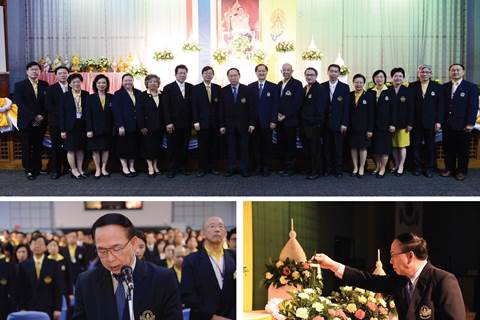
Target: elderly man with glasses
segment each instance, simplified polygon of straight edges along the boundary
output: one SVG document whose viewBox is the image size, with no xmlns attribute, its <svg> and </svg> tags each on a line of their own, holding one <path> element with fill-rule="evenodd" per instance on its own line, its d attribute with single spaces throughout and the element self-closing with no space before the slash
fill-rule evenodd
<svg viewBox="0 0 480 320">
<path fill-rule="evenodd" d="M 457 279 L 453 274 L 433 266 L 428 260 L 427 242 L 422 238 L 412 233 L 405 233 L 396 237 L 391 244 L 390 260 L 396 275 L 378 276 L 349 267 L 333 260 L 324 254 L 318 254 L 313 257 L 322 268 L 330 270 L 346 284 L 356 286 L 377 292 L 393 295 L 400 320 L 428 319 L 432 320 L 437 319 L 447 320 L 466 319 L 465 307 L 462 295 Z"/>
<path fill-rule="evenodd" d="M 179 292 L 174 273 L 164 268 L 156 266 L 150 263 L 138 260 L 135 255 L 135 248 L 137 239 L 134 235 L 134 227 L 128 218 L 118 213 L 110 213 L 99 218 L 92 226 L 92 235 L 94 239 L 100 263 L 96 268 L 80 274 L 76 286 L 75 297 L 76 301 L 73 319 L 117 319 L 122 320 L 133 319 L 182 319 L 182 313 Z M 134 288 L 130 291 L 121 272 L 126 265 L 133 270 L 133 280 Z M 133 318 L 130 314 L 127 299 L 128 295 L 133 301 Z"/>
</svg>

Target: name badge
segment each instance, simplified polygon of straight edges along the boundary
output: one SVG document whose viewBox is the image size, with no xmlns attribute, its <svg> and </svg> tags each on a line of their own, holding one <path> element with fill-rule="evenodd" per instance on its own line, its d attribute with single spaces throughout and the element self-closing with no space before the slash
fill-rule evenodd
<svg viewBox="0 0 480 320">
<path fill-rule="evenodd" d="M 431 96 L 435 96 L 436 95 L 435 91 L 432 91 L 431 94 Z"/>
<path fill-rule="evenodd" d="M 241 103 L 244 103 L 242 104 L 246 103 L 246 99 L 245 98 L 241 98 Z"/>
<path fill-rule="evenodd" d="M 312 99 L 312 94 L 308 94 L 307 98 L 308 96 L 308 99 Z"/>
<path fill-rule="evenodd" d="M 362 104 L 366 105 L 367 103 L 367 101 L 366 100 L 362 100 Z"/>
<path fill-rule="evenodd" d="M 343 100 L 343 98 L 344 97 L 341 96 L 337 97 L 337 100 L 340 102 L 344 101 Z"/>
<path fill-rule="evenodd" d="M 271 93 L 269 92 L 267 92 L 266 96 L 269 97 L 271 96 Z"/>
<path fill-rule="evenodd" d="M 285 93 L 286 96 L 291 96 L 292 94 L 290 90 L 287 90 Z"/>
<path fill-rule="evenodd" d="M 406 101 L 406 99 L 403 95 L 401 98 L 400 96 L 400 100 L 402 103 Z"/>
<path fill-rule="evenodd" d="M 141 320 L 155 320 L 155 316 L 153 312 L 149 310 L 147 310 L 143 312 L 139 318 Z"/>
<path fill-rule="evenodd" d="M 48 285 L 48 284 L 52 283 L 53 279 L 49 276 L 46 276 L 44 279 L 44 283 Z"/>
<path fill-rule="evenodd" d="M 432 315 L 432 310 L 428 307 L 425 305 L 424 305 L 420 308 L 419 313 L 419 317 L 422 319 L 430 319 Z"/>
<path fill-rule="evenodd" d="M 465 93 L 463 92 L 461 92 L 460 95 L 460 97 L 463 97 L 461 98 L 465 97 Z"/>
<path fill-rule="evenodd" d="M 387 96 L 385 96 L 385 101 L 389 101 L 389 97 Z"/>
<path fill-rule="evenodd" d="M 1 280 L 0 278 L 0 285 L 4 286 L 7 285 L 8 282 L 6 278 L 2 278 Z"/>
</svg>

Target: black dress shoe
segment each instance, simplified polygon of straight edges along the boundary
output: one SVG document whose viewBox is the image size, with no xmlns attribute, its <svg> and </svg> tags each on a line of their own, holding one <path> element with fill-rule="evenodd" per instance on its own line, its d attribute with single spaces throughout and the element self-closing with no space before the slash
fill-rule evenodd
<svg viewBox="0 0 480 320">
<path fill-rule="evenodd" d="M 196 173 L 196 177 L 201 177 L 205 176 L 206 172 L 204 171 L 200 171 Z"/>
<path fill-rule="evenodd" d="M 306 177 L 308 178 L 305 179 L 311 180 L 315 180 L 319 178 L 320 177 L 319 174 L 312 174 Z"/>
<path fill-rule="evenodd" d="M 270 170 L 266 169 L 264 171 L 263 169 L 262 175 L 263 177 L 267 177 L 270 176 L 271 172 L 270 174 Z"/>
<path fill-rule="evenodd" d="M 418 170 L 415 170 L 415 172 L 414 170 L 412 174 L 415 176 L 420 176 L 421 174 L 422 173 Z"/>
<path fill-rule="evenodd" d="M 131 171 L 130 173 L 131 177 L 135 177 L 139 175 L 138 174 L 136 171 Z"/>
<path fill-rule="evenodd" d="M 241 174 L 242 177 L 246 178 L 250 176 L 250 174 L 246 171 L 242 171 Z"/>
<path fill-rule="evenodd" d="M 359 174 L 357 172 L 353 172 L 350 174 L 351 177 L 355 177 Z"/>
<path fill-rule="evenodd" d="M 424 177 L 431 178 L 433 177 L 433 173 L 429 171 L 427 171 L 423 174 L 426 176 Z"/>
<path fill-rule="evenodd" d="M 31 172 L 26 172 L 26 176 L 28 180 L 35 180 L 36 178 L 36 176 Z"/>
<path fill-rule="evenodd" d="M 338 178 L 342 178 L 343 177 L 343 173 L 339 172 L 335 174 L 335 177 Z"/>
<path fill-rule="evenodd" d="M 55 180 L 59 178 L 60 176 L 61 175 L 57 172 L 53 172 L 50 176 L 50 179 Z"/>
<path fill-rule="evenodd" d="M 224 173 L 224 177 L 230 177 L 234 175 L 234 171 L 230 170 L 229 170 Z"/>
<path fill-rule="evenodd" d="M 190 176 L 192 174 L 191 171 L 185 169 L 184 171 L 183 169 L 183 174 L 186 176 Z"/>
<path fill-rule="evenodd" d="M 168 177 L 166 178 L 174 178 L 175 176 L 175 172 L 173 171 L 169 171 L 166 176 Z"/>
<path fill-rule="evenodd" d="M 284 171 L 283 174 L 281 174 L 282 177 L 286 177 L 293 176 L 295 173 L 295 171 L 294 171 L 288 170 L 290 171 Z"/>
<path fill-rule="evenodd" d="M 213 169 L 212 168 L 211 173 L 214 175 L 219 175 L 220 173 L 220 171 Z"/>
<path fill-rule="evenodd" d="M 103 176 L 101 175 L 97 175 L 99 176 L 95 175 L 94 174 L 94 179 L 98 180 L 99 179 Z"/>
</svg>

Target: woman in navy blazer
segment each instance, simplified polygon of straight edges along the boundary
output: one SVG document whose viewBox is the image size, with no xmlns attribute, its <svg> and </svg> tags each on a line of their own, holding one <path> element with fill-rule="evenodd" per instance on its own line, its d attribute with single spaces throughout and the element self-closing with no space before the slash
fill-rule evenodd
<svg viewBox="0 0 480 320">
<path fill-rule="evenodd" d="M 373 134 L 374 110 L 374 98 L 371 93 L 364 92 L 364 86 L 367 79 L 361 74 L 357 74 L 353 76 L 354 91 L 350 92 L 350 122 L 348 126 L 348 138 L 353 165 L 354 167 L 351 176 L 354 177 L 362 178 L 364 174 L 364 169 L 367 156 L 367 149 L 370 145 Z"/>
<path fill-rule="evenodd" d="M 67 152 L 67 159 L 71 169 L 71 177 L 75 179 L 82 179 L 86 178 L 83 169 L 84 152 L 86 141 L 86 132 L 84 114 L 84 110 L 89 93 L 81 89 L 83 78 L 80 74 L 74 73 L 69 76 L 67 80 L 72 90 L 63 94 L 61 104 L 59 111 L 59 122 L 62 139 L 64 139 L 64 148 Z"/>
<path fill-rule="evenodd" d="M 145 81 L 146 91 L 142 92 L 137 112 L 137 121 L 141 134 L 141 151 L 142 157 L 146 159 L 148 167 L 148 177 L 154 177 L 160 173 L 158 166 L 158 159 L 160 158 L 161 146 L 163 139 L 164 118 L 161 103 L 161 93 L 159 89 L 161 81 L 157 75 L 153 74 L 146 75 Z"/>
<path fill-rule="evenodd" d="M 395 110 L 392 106 L 391 97 L 385 84 L 386 78 L 386 73 L 382 70 L 378 70 L 373 73 L 373 80 L 375 84 L 374 88 L 367 90 L 376 97 L 375 104 L 374 132 L 373 135 L 373 153 L 375 157 L 376 169 L 371 173 L 378 178 L 383 178 L 390 153 L 392 152 L 392 137 L 395 131 Z"/>
<path fill-rule="evenodd" d="M 137 106 L 141 97 L 141 92 L 133 87 L 134 77 L 130 74 L 124 74 L 122 77 L 122 88 L 115 92 L 112 105 L 113 116 L 114 118 L 115 133 L 118 135 L 116 144 L 117 154 L 120 159 L 123 175 L 127 177 L 135 177 L 137 174 L 134 167 L 138 146 L 140 141 L 137 126 L 136 114 Z"/>
<path fill-rule="evenodd" d="M 94 93 L 88 97 L 86 106 L 85 115 L 87 134 L 87 149 L 92 152 L 92 157 L 94 161 L 96 169 L 94 178 L 98 179 L 102 176 L 109 177 L 106 167 L 108 162 L 113 120 L 112 109 L 113 94 L 108 93 L 110 83 L 108 77 L 102 74 L 98 74 L 95 78 L 92 85 Z"/>
</svg>

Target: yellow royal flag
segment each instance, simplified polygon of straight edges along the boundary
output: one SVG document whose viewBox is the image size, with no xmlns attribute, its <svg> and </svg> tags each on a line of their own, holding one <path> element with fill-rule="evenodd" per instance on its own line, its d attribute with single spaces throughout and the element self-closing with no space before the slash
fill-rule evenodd
<svg viewBox="0 0 480 320">
<path fill-rule="evenodd" d="M 244 205 L 244 261 L 245 267 L 244 278 L 244 311 L 252 311 L 253 286 L 253 276 L 252 272 L 253 268 L 253 243 L 252 206 L 252 202 L 244 202 L 243 207 Z"/>
<path fill-rule="evenodd" d="M 277 82 L 281 80 L 280 67 L 284 62 L 288 62 L 295 66 L 295 53 L 289 54 L 287 59 L 285 54 L 275 52 L 275 47 L 279 41 L 288 41 L 293 43 L 297 50 L 296 41 L 297 5 L 296 0 L 287 0 L 283 1 L 271 0 L 261 0 L 260 10 L 261 38 L 262 46 L 267 54 L 265 62 L 271 71 L 268 76 L 270 81 Z"/>
</svg>

